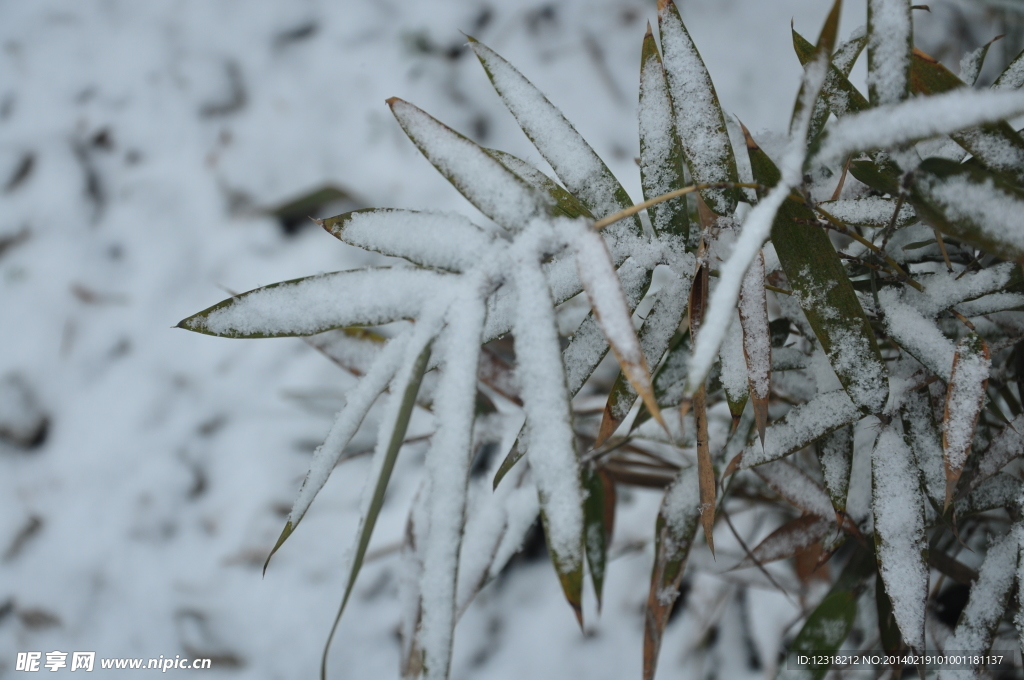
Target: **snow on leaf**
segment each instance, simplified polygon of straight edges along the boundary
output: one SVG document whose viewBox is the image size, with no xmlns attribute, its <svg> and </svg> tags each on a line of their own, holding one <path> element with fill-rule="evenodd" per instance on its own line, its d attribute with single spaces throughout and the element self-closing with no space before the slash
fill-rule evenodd
<svg viewBox="0 0 1024 680">
<path fill-rule="evenodd" d="M 861 415 L 845 391 L 837 390 L 819 394 L 805 404 L 794 407 L 782 418 L 774 422 L 767 428 L 763 447 L 756 442 L 748 446 L 728 464 L 725 474 L 777 460 L 807 446 L 823 436 L 858 419 Z"/>
<path fill-rule="evenodd" d="M 971 86 L 975 85 L 979 76 L 988 51 L 992 44 L 1003 36 L 998 36 L 981 47 L 969 53 L 965 53 L 960 62 L 959 66 L 960 70 L 959 77 L 966 85 Z"/>
<path fill-rule="evenodd" d="M 968 601 L 961 614 L 954 633 L 945 644 L 946 649 L 969 650 L 983 655 L 991 648 L 997 628 L 1006 610 L 1018 567 L 1018 556 L 1020 545 L 1021 528 L 1018 523 L 1009 532 L 991 543 L 980 569 L 978 579 L 971 587 Z M 961 676 L 941 669 L 939 675 L 940 680 Z M 976 672 L 981 668 L 975 667 Z"/>
<path fill-rule="evenodd" d="M 765 269 L 763 252 L 757 256 L 745 275 L 739 297 L 739 315 L 742 332 L 743 352 L 747 369 L 747 380 L 760 438 L 763 444 L 768 418 L 768 401 L 770 389 L 772 357 L 771 336 L 768 317 L 766 291 L 764 284 Z"/>
<path fill-rule="evenodd" d="M 438 426 L 425 461 L 425 470 L 430 481 L 428 507 L 429 523 L 428 541 L 423 552 L 423 572 L 421 582 L 422 611 L 420 637 L 424 654 L 424 666 L 426 677 L 447 678 L 451 659 L 452 637 L 455 625 L 458 561 L 464 526 L 467 488 L 469 476 L 478 362 L 481 334 L 484 322 L 485 306 L 479 293 L 482 283 L 479 276 L 468 276 L 449 307 L 446 327 L 438 341 L 442 361 L 441 376 L 434 402 Z"/>
<path fill-rule="evenodd" d="M 848 114 L 870 108 L 869 102 L 852 84 L 848 79 L 849 72 L 841 68 L 839 63 L 834 59 L 830 66 L 822 91 L 822 98 L 827 104 L 830 111 L 840 118 Z M 802 65 L 809 63 L 812 59 L 816 48 L 793 29 L 793 40 L 795 49 Z"/>
<path fill-rule="evenodd" d="M 1020 89 L 1024 84 L 1024 51 L 1021 51 L 1010 63 L 992 84 L 992 89 L 997 90 L 1011 90 Z"/>
<path fill-rule="evenodd" d="M 519 232 L 533 217 L 550 212 L 552 201 L 470 140 L 452 130 L 418 108 L 398 98 L 391 98 L 388 103 L 397 120 L 412 141 L 445 178 L 477 208 L 500 225 L 513 232 Z"/>
<path fill-rule="evenodd" d="M 580 199 L 598 219 L 633 205 L 632 201 L 604 163 L 560 111 L 516 69 L 496 53 L 473 38 L 469 38 L 469 45 L 479 59 L 496 90 L 525 133 L 562 181 L 569 192 Z M 609 229 L 614 234 L 630 229 L 636 234 L 642 233 L 642 226 L 638 217 L 630 221 L 623 221 Z"/>
<path fill-rule="evenodd" d="M 371 268 L 316 275 L 268 285 L 227 299 L 180 322 L 178 327 L 209 335 L 234 338 L 257 338 L 312 335 L 340 327 L 377 325 L 418 316 L 427 300 L 444 292 L 449 280 L 446 276 L 429 271 L 409 268 Z"/>
<path fill-rule="evenodd" d="M 991 477 L 1008 464 L 1012 460 L 1024 454 L 1024 413 L 1016 417 L 993 438 L 986 450 L 979 455 L 976 475 L 971 481 L 970 489 L 975 488 L 986 479 Z"/>
<path fill-rule="evenodd" d="M 927 545 L 924 529 L 924 499 L 912 453 L 894 423 L 882 427 L 872 454 L 872 470 L 873 508 L 876 550 L 880 573 L 892 603 L 895 618 L 906 643 L 916 651 L 924 651 L 925 613 L 928 590 L 928 570 L 925 560 Z"/>
<path fill-rule="evenodd" d="M 639 103 L 640 167 L 641 182 L 645 201 L 686 186 L 683 170 L 683 153 L 676 127 L 675 116 L 668 90 L 665 71 L 652 34 L 649 23 L 642 50 Z M 690 229 L 686 197 L 680 197 L 648 208 L 652 228 L 656 234 L 675 234 L 687 243 Z"/>
<path fill-rule="evenodd" d="M 835 512 L 845 512 L 854 450 L 854 442 L 853 425 L 848 425 L 837 429 L 831 433 L 822 437 L 817 447 L 818 458 L 822 471 L 826 489 Z"/>
<path fill-rule="evenodd" d="M 987 345 L 982 338 L 975 333 L 970 333 L 958 343 L 948 384 L 942 426 L 942 438 L 946 477 L 946 488 L 945 507 L 949 505 L 972 444 L 977 421 L 986 399 L 985 393 L 991 364 Z"/>
<path fill-rule="evenodd" d="M 977 485 L 967 496 L 961 498 L 954 502 L 954 514 L 959 518 L 991 510 L 1014 507 L 1019 503 L 1024 486 L 1020 479 L 1008 474 L 996 474 Z"/>
<path fill-rule="evenodd" d="M 730 327 L 719 351 L 719 357 L 721 369 L 719 376 L 723 386 L 731 415 L 734 423 L 738 421 L 748 400 L 748 381 L 747 368 L 744 357 L 743 336 L 740 327 L 740 322 L 738 314 L 734 314 Z"/>
<path fill-rule="evenodd" d="M 751 556 L 747 556 L 732 569 L 740 569 L 790 558 L 822 541 L 837 528 L 834 521 L 812 514 L 805 514 L 786 523 L 774 531 L 751 550 Z"/>
<path fill-rule="evenodd" d="M 868 0 L 868 74 L 867 79 L 870 99 L 873 105 L 895 104 L 908 97 L 908 87 L 912 42 L 911 1 L 907 0 Z"/>
<path fill-rule="evenodd" d="M 922 390 L 910 391 L 905 397 L 901 409 L 904 431 L 923 479 L 925 489 L 930 499 L 937 505 L 943 505 L 945 498 L 945 477 L 941 436 L 939 427 L 934 418 L 928 394 Z"/>
<path fill-rule="evenodd" d="M 651 414 L 662 426 L 666 427 L 655 399 L 650 371 L 632 322 L 632 311 L 624 293 L 605 242 L 600 233 L 584 226 L 576 235 L 574 243 L 579 274 L 602 332 L 612 349 L 623 373 L 643 400 Z"/>
<path fill-rule="evenodd" d="M 828 116 L 828 107 L 826 102 L 821 96 L 821 90 L 828 73 L 831 62 L 831 57 L 836 41 L 841 10 L 842 0 L 835 0 L 820 32 L 812 60 L 805 67 L 806 73 L 817 71 L 821 74 L 816 78 L 804 78 L 796 99 L 790 123 L 790 134 L 796 133 L 802 125 L 807 125 L 806 129 L 799 133 L 808 141 L 813 141 L 822 129 L 815 124 L 823 125 Z M 803 113 L 805 108 L 812 109 L 809 117 Z M 813 92 L 807 89 L 813 87 Z"/>
<path fill-rule="evenodd" d="M 821 202 L 818 206 L 830 215 L 845 224 L 879 228 L 885 228 L 890 224 L 898 203 L 896 199 L 873 196 L 867 196 L 855 199 L 843 199 Z M 917 221 L 913 207 L 905 203 L 901 206 L 896 222 L 896 227 L 901 228 Z"/>
<path fill-rule="evenodd" d="M 947 235 L 964 240 L 1004 259 L 1017 260 L 1024 258 L 1024 234 L 1019 227 L 1019 217 L 1024 206 L 1024 192 L 998 174 L 991 173 L 979 167 L 938 158 L 925 159 L 911 176 L 909 197 L 919 215 L 932 226 Z"/>
<path fill-rule="evenodd" d="M 343 369 L 357 376 L 365 375 L 376 360 L 387 340 L 383 335 L 361 328 L 353 327 L 333 330 L 307 337 L 306 342 L 321 352 Z"/>
<path fill-rule="evenodd" d="M 958 89 L 932 96 L 913 98 L 899 103 L 880 106 L 843 117 L 824 133 L 821 144 L 816 154 L 816 161 L 827 166 L 840 162 L 852 153 L 886 148 L 909 143 L 1024 114 L 1024 93 L 1001 91 L 976 92 L 972 90 Z"/>
<path fill-rule="evenodd" d="M 934 322 L 928 319 L 913 306 L 903 301 L 901 290 L 894 288 L 884 288 L 878 292 L 878 297 L 884 316 L 886 329 L 891 339 L 930 370 L 944 380 L 948 381 L 953 362 L 955 350 L 953 343 L 939 329 Z"/>
<path fill-rule="evenodd" d="M 573 219 L 583 216 L 593 219 L 593 216 L 587 208 L 580 203 L 578 199 L 563 188 L 545 174 L 527 162 L 511 154 L 495 149 L 484 149 L 485 152 L 501 162 L 504 166 L 540 191 L 548 194 L 554 201 L 554 213 Z"/>
<path fill-rule="evenodd" d="M 786 460 L 779 460 L 755 467 L 752 470 L 772 489 L 795 507 L 819 517 L 829 519 L 834 518 L 835 513 L 828 493 L 806 472 Z"/>
<path fill-rule="evenodd" d="M 540 250 L 526 241 L 513 272 L 516 289 L 516 315 L 514 329 L 518 356 L 530 358 L 517 364 L 527 422 L 528 459 L 535 475 L 549 549 L 568 601 L 581 621 L 581 598 L 584 538 L 583 497 L 575 448 L 575 435 L 571 426 L 570 396 L 566 383 L 551 295 L 539 263 Z"/>
<path fill-rule="evenodd" d="M 645 617 L 643 659 L 643 680 L 653 680 L 664 630 L 678 595 L 685 569 L 687 559 L 700 518 L 700 498 L 696 467 L 690 467 L 683 470 L 666 492 L 658 514 L 655 530 L 655 559 Z"/>
<path fill-rule="evenodd" d="M 464 217 L 456 213 L 424 212 L 396 209 L 364 209 L 325 219 L 320 223 L 328 232 L 347 244 L 386 255 L 403 258 L 417 265 L 457 272 L 465 271 L 477 263 L 494 241 L 493 237 Z"/>
<path fill-rule="evenodd" d="M 738 182 L 738 172 L 734 154 L 716 92 L 706 68 L 672 0 L 659 0 L 658 19 L 664 66 L 670 95 L 676 118 L 676 127 L 690 173 L 695 183 Z M 720 215 L 730 215 L 734 212 L 739 195 L 738 189 L 707 189 L 699 193 L 710 209 Z"/>
</svg>

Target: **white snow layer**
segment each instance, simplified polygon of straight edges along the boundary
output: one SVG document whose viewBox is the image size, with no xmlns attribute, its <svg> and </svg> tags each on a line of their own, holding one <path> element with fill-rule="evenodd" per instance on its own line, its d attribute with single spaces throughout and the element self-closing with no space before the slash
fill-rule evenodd
<svg viewBox="0 0 1024 680">
<path fill-rule="evenodd" d="M 881 105 L 897 103 L 907 97 L 912 35 L 910 0 L 868 0 L 868 37 L 869 69 L 867 79 L 873 102 Z"/>
<path fill-rule="evenodd" d="M 947 389 L 946 410 L 942 428 L 945 460 L 949 469 L 958 472 L 963 468 L 967 456 L 970 452 L 978 416 L 986 398 L 985 391 L 991 365 L 990 359 L 984 354 L 974 351 L 971 342 L 977 340 L 977 336 L 969 335 L 958 343 L 957 350 L 958 359 L 952 371 Z"/>
</svg>

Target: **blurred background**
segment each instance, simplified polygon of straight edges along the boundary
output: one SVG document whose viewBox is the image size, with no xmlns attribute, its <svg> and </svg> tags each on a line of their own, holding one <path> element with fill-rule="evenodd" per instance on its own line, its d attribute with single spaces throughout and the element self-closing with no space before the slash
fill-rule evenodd
<svg viewBox="0 0 1024 680">
<path fill-rule="evenodd" d="M 369 206 L 455 210 L 484 221 L 413 148 L 383 103 L 391 95 L 409 100 L 478 142 L 542 164 L 464 47 L 464 31 L 497 50 L 547 93 L 611 167 L 635 199 L 640 196 L 635 112 L 641 38 L 656 14 L 654 0 L 512 0 L 340 1 L 118 0 L 0 0 L 0 677 L 13 677 L 17 651 L 95 651 L 98 657 L 210 657 L 209 677 L 313 678 L 344 584 L 341 566 L 352 540 L 368 457 L 355 455 L 337 469 L 300 528 L 260 576 L 314 450 L 355 380 L 299 339 L 243 341 L 205 337 L 172 328 L 178 321 L 236 292 L 307 274 L 364 266 L 372 258 L 335 240 L 306 219 Z M 602 616 L 588 600 L 588 623 L 582 636 L 539 544 L 530 544 L 469 609 L 456 631 L 455 678 L 638 678 L 657 493 L 623 492 Z M 753 130 L 784 131 L 800 77 L 788 24 L 813 40 L 830 5 L 822 0 L 683 0 L 680 11 L 714 79 L 723 107 Z M 798 612 L 781 596 L 703 573 L 688 580 L 687 616 L 669 626 L 660 660 L 665 677 L 762 677 L 772 672 L 776 647 Z M 398 677 L 397 550 L 424 450 L 412 447 L 400 459 L 360 580 L 331 652 L 331 678 Z M 915 13 L 917 44 L 957 72 L 960 56 L 1001 34 L 978 83 L 984 87 L 1022 47 L 1024 2 L 943 0 Z M 864 2 L 844 6 L 843 37 L 865 22 Z M 372 446 L 372 421 L 352 448 Z"/>
</svg>

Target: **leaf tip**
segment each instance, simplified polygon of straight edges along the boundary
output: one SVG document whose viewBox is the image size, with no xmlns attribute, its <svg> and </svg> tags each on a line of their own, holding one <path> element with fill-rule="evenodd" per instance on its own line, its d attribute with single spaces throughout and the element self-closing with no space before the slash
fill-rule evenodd
<svg viewBox="0 0 1024 680">
<path fill-rule="evenodd" d="M 385 100 L 385 102 L 387 105 L 393 109 L 396 103 L 406 103 L 401 98 L 395 97 L 391 97 Z"/>
<path fill-rule="evenodd" d="M 276 543 L 270 552 L 263 566 L 262 575 L 265 576 L 270 561 L 273 556 L 288 538 L 294 530 L 294 525 L 289 519 L 286 524 Z"/>
</svg>

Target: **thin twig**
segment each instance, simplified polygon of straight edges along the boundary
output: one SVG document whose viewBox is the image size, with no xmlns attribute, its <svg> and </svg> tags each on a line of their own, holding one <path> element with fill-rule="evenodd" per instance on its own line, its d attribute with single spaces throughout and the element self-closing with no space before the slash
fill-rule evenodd
<svg viewBox="0 0 1024 680">
<path fill-rule="evenodd" d="M 785 589 L 781 587 L 764 566 L 753 554 L 732 523 L 728 513 L 724 508 L 723 502 L 720 514 L 725 520 L 732 533 L 744 551 L 747 557 L 751 559 L 758 568 L 766 577 L 772 585 L 780 591 L 793 605 L 799 609 L 801 608 L 799 604 L 793 600 L 791 596 Z"/>
<path fill-rule="evenodd" d="M 707 189 L 749 188 L 764 192 L 767 188 L 760 184 L 750 183 L 719 182 L 692 185 L 653 198 L 637 204 L 596 221 L 591 227 L 595 230 L 600 230 L 616 222 L 636 214 L 648 208 L 666 201 L 699 191 Z"/>
<path fill-rule="evenodd" d="M 911 278 L 907 272 L 881 248 L 849 229 L 845 223 L 818 206 L 817 210 L 828 220 L 826 227 L 848 236 L 864 246 L 883 259 L 899 278 L 919 291 L 924 292 L 923 286 Z"/>
<path fill-rule="evenodd" d="M 933 229 L 933 233 L 935 237 L 946 265 L 949 273 L 953 272 L 952 265 L 943 239 L 940 232 L 937 229 Z"/>
</svg>

